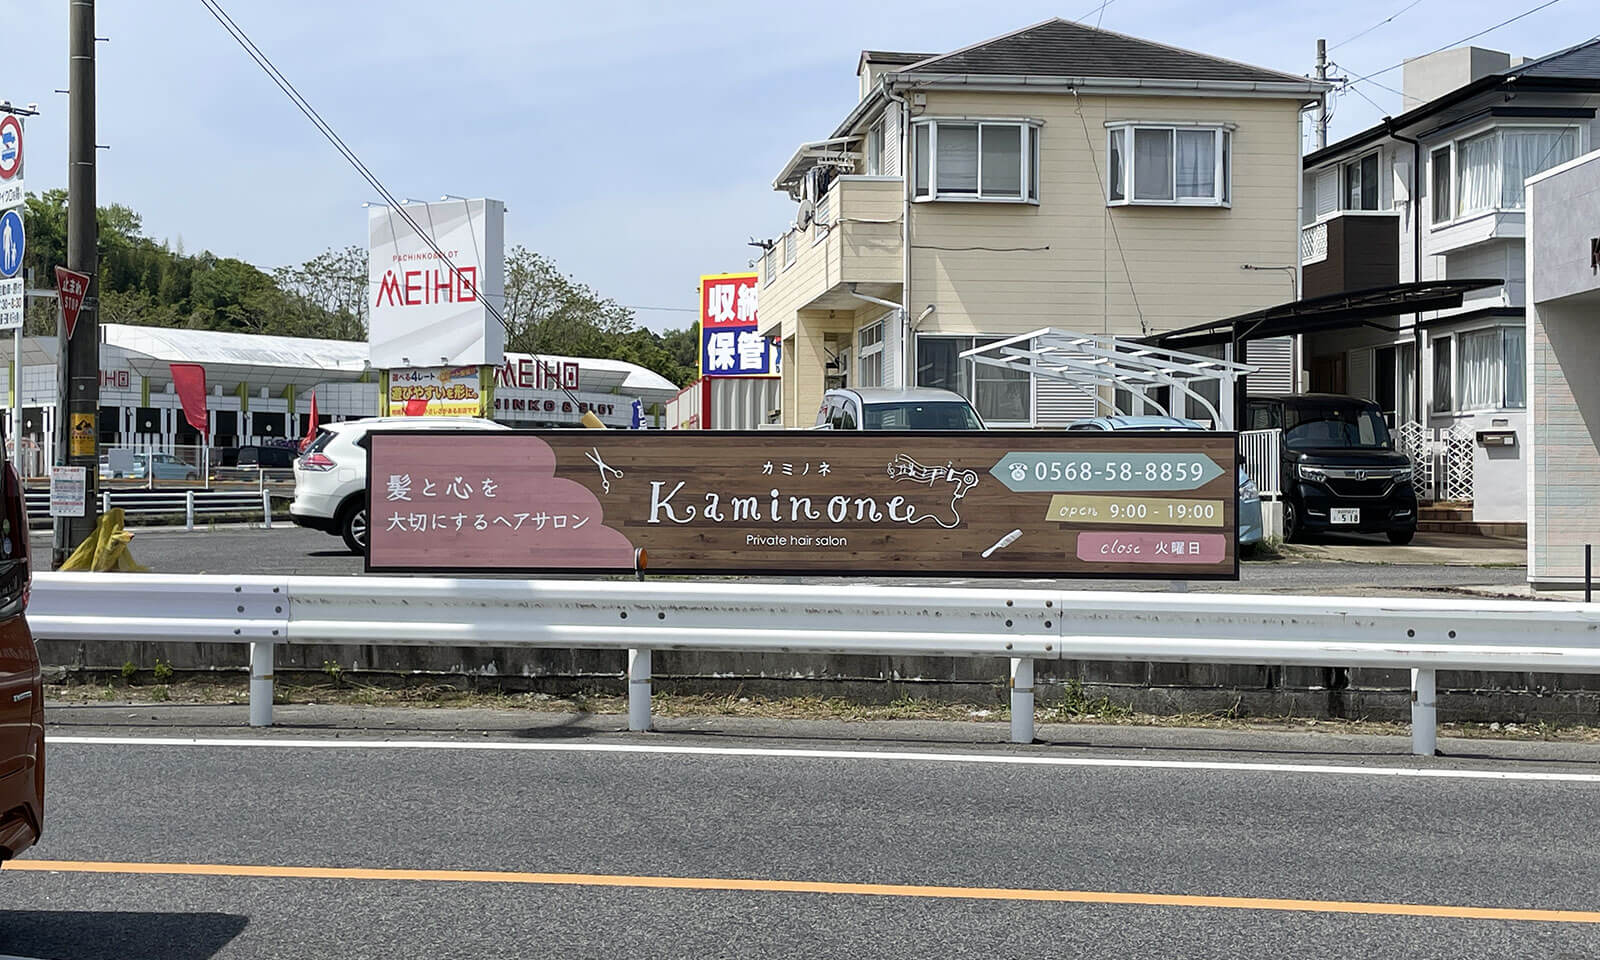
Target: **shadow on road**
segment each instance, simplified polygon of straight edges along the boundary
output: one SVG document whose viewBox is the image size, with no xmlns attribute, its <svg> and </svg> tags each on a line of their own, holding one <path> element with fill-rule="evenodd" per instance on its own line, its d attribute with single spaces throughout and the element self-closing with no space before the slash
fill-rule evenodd
<svg viewBox="0 0 1600 960">
<path fill-rule="evenodd" d="M 243 931 L 249 918 L 225 913 L 176 913 L 68 911 L 0 911 L 0 954 L 41 958 L 71 958 L 75 960 L 208 960 Z"/>
</svg>

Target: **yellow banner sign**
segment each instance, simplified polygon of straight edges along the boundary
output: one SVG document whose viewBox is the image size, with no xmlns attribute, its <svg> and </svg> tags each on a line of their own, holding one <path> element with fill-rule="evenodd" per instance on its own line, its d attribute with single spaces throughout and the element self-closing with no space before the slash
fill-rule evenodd
<svg viewBox="0 0 1600 960">
<path fill-rule="evenodd" d="M 1221 527 L 1224 523 L 1224 503 L 1219 500 L 1205 500 L 1079 495 L 1054 495 L 1049 504 L 1046 519 L 1055 522 L 1079 524 L 1107 524 L 1202 527 Z"/>
<path fill-rule="evenodd" d="M 96 452 L 96 416 L 92 413 L 72 413 L 70 423 L 70 456 L 93 456 Z"/>
</svg>

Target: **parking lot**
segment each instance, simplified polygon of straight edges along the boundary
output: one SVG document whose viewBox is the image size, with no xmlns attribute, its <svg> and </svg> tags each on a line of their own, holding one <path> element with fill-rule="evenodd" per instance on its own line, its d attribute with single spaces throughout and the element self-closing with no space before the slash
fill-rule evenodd
<svg viewBox="0 0 1600 960">
<path fill-rule="evenodd" d="M 1520 595 L 1524 592 L 1523 549 L 1518 541 L 1422 533 L 1411 546 L 1394 547 L 1381 539 L 1349 536 L 1289 547 L 1279 559 L 1244 561 L 1238 582 L 1196 582 L 1190 587 L 1197 591 L 1398 595 L 1461 591 L 1477 594 L 1503 592 Z M 249 575 L 356 575 L 362 572 L 361 559 L 346 552 L 338 538 L 278 521 L 271 529 L 243 525 L 203 526 L 192 533 L 170 528 L 134 528 L 133 556 L 155 572 L 187 574 L 218 573 Z M 986 580 L 878 578 L 867 581 L 960 584 L 1061 584 L 1099 590 L 1168 590 L 1168 581 L 1133 580 L 1123 581 Z M 50 534 L 36 532 L 33 541 L 37 569 L 48 569 Z"/>
</svg>

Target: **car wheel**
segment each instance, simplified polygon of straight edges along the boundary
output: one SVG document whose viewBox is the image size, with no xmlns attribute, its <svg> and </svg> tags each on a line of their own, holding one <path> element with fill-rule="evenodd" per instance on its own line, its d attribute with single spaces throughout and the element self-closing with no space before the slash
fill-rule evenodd
<svg viewBox="0 0 1600 960">
<path fill-rule="evenodd" d="M 1415 535 L 1415 529 L 1406 529 L 1402 530 L 1391 530 L 1387 531 L 1388 540 L 1393 544 L 1398 545 L 1405 545 L 1411 543 Z"/>
<path fill-rule="evenodd" d="M 1283 502 L 1283 542 L 1293 542 L 1297 540 L 1301 533 L 1297 508 L 1291 499 L 1285 498 Z"/>
<path fill-rule="evenodd" d="M 354 504 L 342 513 L 339 528 L 342 537 L 351 554 L 364 555 L 366 551 L 368 528 L 367 510 L 364 504 Z"/>
</svg>

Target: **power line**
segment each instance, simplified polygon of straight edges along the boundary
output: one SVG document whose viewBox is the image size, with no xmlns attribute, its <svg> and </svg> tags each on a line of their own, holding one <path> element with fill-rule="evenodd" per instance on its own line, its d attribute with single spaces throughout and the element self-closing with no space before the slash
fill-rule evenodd
<svg viewBox="0 0 1600 960">
<path fill-rule="evenodd" d="M 1545 0 L 1545 2 L 1478 32 L 1430 51 L 1421 56 L 1428 56 L 1455 47 L 1517 21 L 1551 6 L 1561 0 Z M 1402 61 L 1378 71 L 1355 79 L 1352 83 L 1364 81 L 1400 68 L 1406 61 Z"/>
<path fill-rule="evenodd" d="M 430 234 L 426 233 L 405 207 L 363 162 L 250 38 L 232 19 L 216 0 L 199 0 L 208 11 L 318 130 L 386 202 L 391 216 L 396 210 L 415 233 L 450 271 L 458 282 L 476 289 L 476 283 L 467 281 L 459 267 L 447 256 Z M 509 333 L 511 327 L 500 311 L 486 299 L 480 298 L 485 310 Z M 581 402 L 570 390 L 558 384 L 559 389 L 573 403 Z M 543 361 L 544 357 L 533 353 L 534 359 Z"/>
<path fill-rule="evenodd" d="M 1090 15 L 1099 13 L 1103 20 L 1103 15 L 1104 9 L 1116 1 L 1114 0 L 1104 0 L 1106 1 L 1080 15 L 1076 19 L 1080 24 Z"/>
<path fill-rule="evenodd" d="M 1130 291 L 1130 296 L 1140 324 L 1142 335 L 1149 336 L 1151 332 L 1140 307 L 1134 282 L 1116 225 L 1116 220 L 1109 205 L 1106 208 L 1106 222 L 1110 225 L 1112 236 L 1122 263 Z M 1072 89 L 1076 111 L 1082 125 L 1093 168 L 1103 196 L 1109 196 L 1105 181 L 1101 176 L 1098 164 L 1098 152 L 1082 111 L 1081 102 L 1076 89 Z M 1109 323 L 1108 315 L 1104 322 Z M 1103 288 L 1109 286 L 1103 282 Z"/>
<path fill-rule="evenodd" d="M 1330 51 L 1362 37 L 1384 25 L 1392 21 L 1400 15 L 1420 4 L 1423 0 L 1413 0 L 1409 4 L 1389 16 L 1367 28 L 1327 48 Z"/>
</svg>

